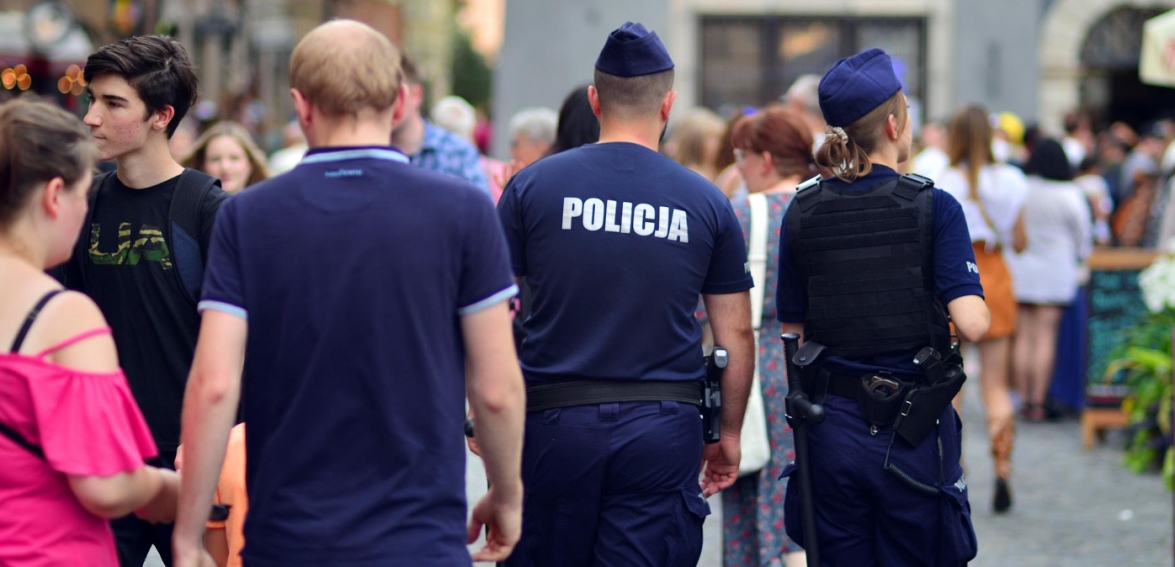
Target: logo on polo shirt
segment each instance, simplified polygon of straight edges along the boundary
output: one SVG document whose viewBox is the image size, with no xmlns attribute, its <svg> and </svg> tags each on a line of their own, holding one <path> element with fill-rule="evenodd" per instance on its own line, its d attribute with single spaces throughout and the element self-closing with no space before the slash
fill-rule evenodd
<svg viewBox="0 0 1175 567">
<path fill-rule="evenodd" d="M 362 177 L 364 174 L 363 170 L 357 169 L 337 169 L 339 170 L 328 171 L 324 173 L 325 177 L 330 178 L 357 177 Z"/>
<path fill-rule="evenodd" d="M 593 232 L 601 230 L 624 234 L 632 233 L 641 236 L 651 236 L 684 243 L 688 243 L 688 219 L 685 211 L 664 206 L 656 207 L 650 204 L 640 203 L 621 202 L 591 198 L 585 200 L 567 196 L 564 200 L 562 220 L 562 230 L 571 230 L 575 219 L 579 218 L 584 228 Z"/>
<path fill-rule="evenodd" d="M 979 270 L 977 264 L 973 262 L 968 261 L 967 263 L 967 267 L 968 271 L 972 273 L 979 274 Z"/>
</svg>

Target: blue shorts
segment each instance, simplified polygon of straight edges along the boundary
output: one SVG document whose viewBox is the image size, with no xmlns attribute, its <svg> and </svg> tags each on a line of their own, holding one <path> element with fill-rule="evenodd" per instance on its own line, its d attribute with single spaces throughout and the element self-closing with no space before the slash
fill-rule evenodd
<svg viewBox="0 0 1175 567">
<path fill-rule="evenodd" d="M 697 406 L 673 402 L 622 402 L 554 409 L 527 414 L 522 474 L 525 490 L 522 538 L 505 565 L 511 567 L 647 566 L 652 567 L 694 567 L 700 559 L 703 521 L 710 508 L 702 496 L 698 481 L 702 452 L 701 425 Z"/>
<path fill-rule="evenodd" d="M 889 462 L 923 484 L 940 487 L 937 496 L 915 490 L 883 468 L 893 429 L 887 426 L 871 436 L 869 423 L 860 416 L 856 401 L 829 395 L 825 401 L 826 422 L 809 428 L 811 471 L 821 563 L 837 567 L 869 567 L 899 565 L 909 567 L 957 567 L 976 557 L 977 545 L 967 500 L 967 490 L 959 460 L 961 448 L 961 424 L 953 407 L 947 407 L 935 428 L 915 447 L 898 437 L 894 438 Z M 788 482 L 785 503 L 786 532 L 795 542 L 804 542 L 797 482 Z M 784 476 L 794 474 L 794 466 L 787 467 Z"/>
</svg>

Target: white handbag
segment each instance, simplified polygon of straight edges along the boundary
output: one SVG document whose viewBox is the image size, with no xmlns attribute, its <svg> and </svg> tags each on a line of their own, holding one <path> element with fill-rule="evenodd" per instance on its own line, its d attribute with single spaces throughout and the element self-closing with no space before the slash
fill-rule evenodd
<svg viewBox="0 0 1175 567">
<path fill-rule="evenodd" d="M 753 193 L 748 196 L 751 215 L 748 260 L 755 287 L 751 292 L 751 316 L 755 339 L 754 349 L 755 369 L 741 434 L 741 457 L 739 467 L 740 476 L 760 471 L 770 462 L 770 450 L 758 360 L 758 341 L 761 323 L 766 283 L 765 277 L 766 273 L 768 230 L 769 221 L 766 197 L 761 193 Z"/>
</svg>

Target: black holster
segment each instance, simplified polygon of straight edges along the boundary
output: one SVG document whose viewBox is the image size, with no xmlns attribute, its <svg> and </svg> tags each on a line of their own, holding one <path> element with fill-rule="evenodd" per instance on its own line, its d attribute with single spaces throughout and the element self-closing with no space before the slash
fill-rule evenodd
<svg viewBox="0 0 1175 567">
<path fill-rule="evenodd" d="M 967 378 L 961 366 L 956 364 L 947 364 L 942 380 L 932 385 L 921 385 L 910 390 L 904 397 L 894 424 L 895 432 L 912 445 L 917 445 L 936 424 L 942 413 L 952 402 Z"/>
<path fill-rule="evenodd" d="M 888 426 L 895 423 L 907 397 L 916 386 L 912 383 L 900 380 L 889 376 L 885 376 L 898 384 L 899 388 L 893 392 L 886 392 L 870 387 L 870 381 L 877 375 L 868 375 L 860 378 L 860 386 L 857 390 L 857 398 L 859 410 L 863 418 L 871 424 L 880 427 Z"/>
<path fill-rule="evenodd" d="M 721 380 L 729 358 L 727 350 L 720 346 L 715 346 L 711 354 L 704 357 L 706 372 L 703 390 L 701 409 L 702 433 L 704 444 L 711 444 L 719 442 L 721 435 L 722 396 L 721 387 Z"/>
</svg>

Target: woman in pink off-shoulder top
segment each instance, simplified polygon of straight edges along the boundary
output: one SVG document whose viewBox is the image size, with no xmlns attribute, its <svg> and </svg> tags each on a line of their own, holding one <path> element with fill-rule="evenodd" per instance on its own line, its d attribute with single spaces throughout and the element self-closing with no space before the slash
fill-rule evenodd
<svg viewBox="0 0 1175 567">
<path fill-rule="evenodd" d="M 118 365 L 114 343 L 99 308 L 83 294 L 61 291 L 59 285 L 43 271 L 68 259 L 85 218 L 94 154 L 85 129 L 77 118 L 51 105 L 16 100 L 0 105 L 0 464 L 0 565 L 11 567 L 88 566 L 113 567 L 119 564 L 108 519 L 133 513 L 149 521 L 170 521 L 174 515 L 179 481 L 175 473 L 145 465 L 145 460 L 158 454 L 152 438 Z"/>
</svg>

